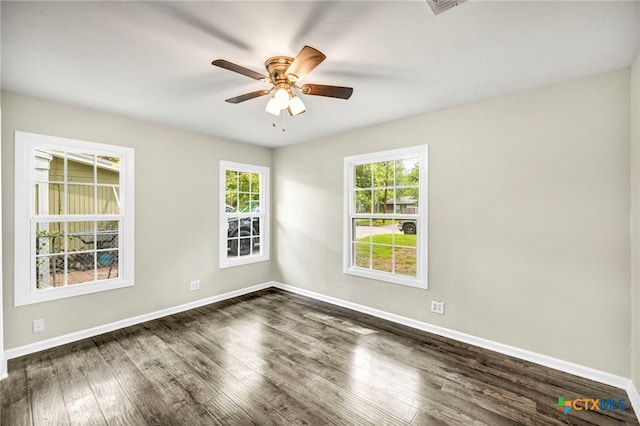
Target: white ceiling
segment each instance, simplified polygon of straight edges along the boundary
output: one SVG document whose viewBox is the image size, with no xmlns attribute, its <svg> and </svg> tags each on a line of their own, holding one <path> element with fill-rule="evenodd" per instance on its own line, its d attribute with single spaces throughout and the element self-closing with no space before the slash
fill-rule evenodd
<svg viewBox="0 0 640 426">
<path fill-rule="evenodd" d="M 492 1 L 472 0 L 435 17 L 424 0 L 407 1 L 300 1 L 108 2 L 1 2 L 2 89 L 9 91 L 163 123 L 227 139 L 272 147 L 298 143 L 345 131 L 517 91 L 629 67 L 640 50 L 640 3 L 636 1 Z M 328 56 L 303 82 L 349 86 L 355 89 L 350 101 L 304 96 L 307 112 L 296 118 L 284 117 L 285 132 L 281 132 L 281 120 L 265 112 L 266 96 L 235 105 L 227 103 L 223 99 L 265 88 L 266 84 L 210 65 L 212 60 L 222 58 L 262 73 L 266 58 L 278 55 L 295 56 L 304 45 L 314 46 Z"/>
</svg>

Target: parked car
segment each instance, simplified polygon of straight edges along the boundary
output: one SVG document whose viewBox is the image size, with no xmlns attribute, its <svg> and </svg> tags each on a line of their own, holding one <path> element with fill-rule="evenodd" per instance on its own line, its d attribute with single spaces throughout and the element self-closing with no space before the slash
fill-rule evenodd
<svg viewBox="0 0 640 426">
<path fill-rule="evenodd" d="M 417 228 L 417 221 L 413 220 L 400 220 L 398 224 L 398 228 L 405 234 L 416 234 Z"/>
<path fill-rule="evenodd" d="M 255 250 L 260 241 L 260 228 L 259 217 L 248 218 L 232 218 L 228 219 L 227 224 L 228 249 L 231 255 L 236 256 L 244 256 L 250 254 L 252 246 Z M 256 206 L 252 209 L 244 206 L 239 209 L 241 213 L 255 212 L 259 212 L 259 206 Z M 234 207 L 227 205 L 225 207 L 227 213 L 232 213 L 235 209 Z"/>
</svg>

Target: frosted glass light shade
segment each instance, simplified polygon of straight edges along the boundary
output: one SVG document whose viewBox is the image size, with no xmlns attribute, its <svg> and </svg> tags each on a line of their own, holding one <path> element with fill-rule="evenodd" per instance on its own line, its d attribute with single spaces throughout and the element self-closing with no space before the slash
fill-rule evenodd
<svg viewBox="0 0 640 426">
<path fill-rule="evenodd" d="M 267 104 L 265 111 L 272 114 L 279 117 L 281 109 L 278 106 L 276 100 L 272 97 Z"/>
<path fill-rule="evenodd" d="M 281 109 L 286 109 L 289 105 L 289 94 L 287 90 L 280 88 L 281 89 L 277 89 L 273 97 L 274 102 L 275 101 L 277 106 Z"/>
<path fill-rule="evenodd" d="M 297 96 L 293 96 L 290 100 L 289 107 L 289 112 L 294 116 L 302 113 L 305 112 L 305 106 L 301 99 Z"/>
</svg>

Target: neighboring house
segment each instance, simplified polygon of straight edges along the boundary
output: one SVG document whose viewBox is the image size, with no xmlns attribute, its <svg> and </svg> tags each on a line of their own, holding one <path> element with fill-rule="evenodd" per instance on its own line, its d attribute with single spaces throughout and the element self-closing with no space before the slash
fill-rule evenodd
<svg viewBox="0 0 640 426">
<path fill-rule="evenodd" d="M 56 215 L 77 215 L 114 214 L 119 212 L 119 163 L 115 161 L 86 154 L 66 154 L 67 159 L 65 172 L 65 153 L 48 150 L 36 150 L 36 187 L 35 208 L 36 214 L 41 216 Z M 46 221 L 38 224 L 36 239 L 38 254 L 73 252 L 81 252 L 69 258 L 69 270 L 81 271 L 92 269 L 93 255 L 84 253 L 88 250 L 93 250 L 96 241 L 99 249 L 113 248 L 117 247 L 118 230 L 113 221 L 100 221 L 80 220 L 68 223 L 68 230 L 64 229 L 65 222 Z M 59 274 L 64 268 L 62 257 L 58 257 L 58 261 L 53 261 L 48 257 L 44 257 L 38 264 L 38 289 L 59 285 Z M 102 266 L 114 267 L 114 255 L 108 253 L 98 257 L 98 263 Z M 77 277 L 75 280 L 85 281 Z"/>
<path fill-rule="evenodd" d="M 96 160 L 98 190 L 96 195 L 97 205 L 94 205 L 93 188 L 93 156 L 82 154 L 69 155 L 67 163 L 68 198 L 65 209 L 64 190 L 64 161 L 63 156 L 53 151 L 46 151 L 40 150 L 35 153 L 37 158 L 36 179 L 41 182 L 37 187 L 35 204 L 36 212 L 41 215 L 58 214 L 70 214 L 77 215 L 94 213 L 94 209 L 103 214 L 117 213 L 119 209 L 119 196 L 118 192 L 119 180 L 119 167 L 117 162 L 101 158 Z M 88 231 L 81 224 L 76 230 L 76 232 Z"/>
<path fill-rule="evenodd" d="M 412 214 L 418 214 L 417 200 L 413 197 L 408 196 L 404 196 L 397 199 L 393 198 L 387 201 L 385 207 L 385 213 Z M 393 211 L 395 204 L 395 212 Z"/>
</svg>

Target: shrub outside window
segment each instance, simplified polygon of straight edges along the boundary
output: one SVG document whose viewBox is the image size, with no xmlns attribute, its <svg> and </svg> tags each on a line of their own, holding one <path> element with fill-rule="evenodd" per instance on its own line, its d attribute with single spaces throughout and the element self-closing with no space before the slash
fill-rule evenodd
<svg viewBox="0 0 640 426">
<path fill-rule="evenodd" d="M 133 285 L 133 172 L 134 150 L 127 148 L 16 131 L 15 173 L 16 179 L 15 219 L 16 223 L 15 248 L 16 280 L 15 302 L 16 306 L 107 290 Z"/>
<path fill-rule="evenodd" d="M 427 145 L 348 157 L 344 160 L 345 186 L 345 206 L 344 273 L 427 289 Z"/>
<path fill-rule="evenodd" d="M 220 267 L 222 268 L 269 260 L 269 231 L 268 208 L 269 168 L 225 161 L 220 161 L 220 205 L 222 210 L 220 214 Z"/>
</svg>

